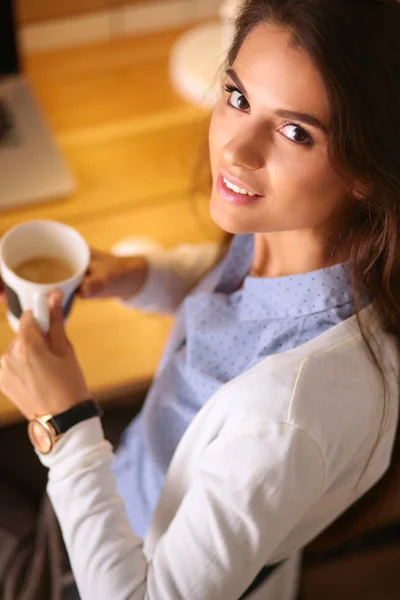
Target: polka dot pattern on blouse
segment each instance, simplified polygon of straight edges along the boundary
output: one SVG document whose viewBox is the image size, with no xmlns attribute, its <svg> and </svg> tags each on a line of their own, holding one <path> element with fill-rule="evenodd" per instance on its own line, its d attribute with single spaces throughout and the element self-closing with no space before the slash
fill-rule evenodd
<svg viewBox="0 0 400 600">
<path fill-rule="evenodd" d="M 274 278 L 259 278 L 248 275 L 254 255 L 254 237 L 250 235 L 236 235 L 233 241 L 217 285 L 212 293 L 201 293 L 187 297 L 181 309 L 185 324 L 185 338 L 154 381 L 141 414 L 127 430 L 117 456 L 115 467 L 119 491 L 124 499 L 133 530 L 139 535 L 144 536 L 149 525 L 172 457 L 182 436 L 197 413 L 207 401 L 222 385 L 246 371 L 267 356 L 288 350 L 306 342 L 354 314 L 352 302 L 348 264 L 344 263 L 328 268 L 303 274 Z"/>
</svg>

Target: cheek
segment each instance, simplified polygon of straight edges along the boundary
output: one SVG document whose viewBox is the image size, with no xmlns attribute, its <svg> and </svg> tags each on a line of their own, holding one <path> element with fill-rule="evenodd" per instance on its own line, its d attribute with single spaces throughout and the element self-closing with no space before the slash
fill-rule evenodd
<svg viewBox="0 0 400 600">
<path fill-rule="evenodd" d="M 284 157 L 282 153 L 269 161 L 268 170 L 271 186 L 274 191 L 274 196 L 278 198 L 286 198 L 289 207 L 297 212 L 308 213 L 312 212 L 317 216 L 326 217 L 335 210 L 348 191 L 348 185 L 332 166 L 326 153 L 317 149 L 303 150 L 289 148 Z"/>
<path fill-rule="evenodd" d="M 228 124 L 225 108 L 225 100 L 221 99 L 216 105 L 213 112 L 209 130 L 209 144 L 211 167 L 214 176 L 221 158 L 222 150 L 229 141 L 229 132 L 231 129 Z"/>
<path fill-rule="evenodd" d="M 348 186 L 342 178 L 332 166 L 328 162 L 316 168 L 313 177 L 311 172 L 310 175 L 304 183 L 304 187 L 313 206 L 312 207 L 316 215 L 320 215 L 322 219 L 328 218 L 338 210 L 343 200 L 348 195 Z"/>
</svg>

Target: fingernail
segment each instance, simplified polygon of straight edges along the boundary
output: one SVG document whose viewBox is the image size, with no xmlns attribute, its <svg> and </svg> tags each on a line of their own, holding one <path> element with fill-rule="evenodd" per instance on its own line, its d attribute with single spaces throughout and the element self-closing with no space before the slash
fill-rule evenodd
<svg viewBox="0 0 400 600">
<path fill-rule="evenodd" d="M 63 299 L 64 295 L 62 291 L 60 290 L 56 290 L 52 292 L 51 292 L 49 296 L 49 301 L 52 307 L 54 308 L 60 306 L 61 306 Z"/>
</svg>

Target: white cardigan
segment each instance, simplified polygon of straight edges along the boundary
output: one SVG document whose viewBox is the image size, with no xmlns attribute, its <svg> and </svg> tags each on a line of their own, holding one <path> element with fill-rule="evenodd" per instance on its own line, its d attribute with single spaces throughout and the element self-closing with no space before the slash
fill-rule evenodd
<svg viewBox="0 0 400 600">
<path fill-rule="evenodd" d="M 364 322 L 371 322 L 375 346 L 387 376 L 389 395 L 384 430 L 376 450 L 369 458 L 380 428 L 384 403 L 381 380 L 362 339 L 354 316 L 300 347 L 267 358 L 221 388 L 212 396 L 185 432 L 170 465 L 161 497 L 146 539 L 142 541 L 131 530 L 121 498 L 117 495 L 114 475 L 109 467 L 114 455 L 110 444 L 105 439 L 98 417 L 79 424 L 66 433 L 51 454 L 40 458 L 50 468 L 48 491 L 60 523 L 82 600 L 237 600 L 265 564 L 291 558 L 252 596 L 252 600 L 294 600 L 296 590 L 300 550 L 381 477 L 389 465 L 397 421 L 399 361 L 395 341 L 381 330 L 371 306 L 361 311 Z M 216 254 L 211 245 L 151 254 L 149 276 L 142 292 L 133 300 L 132 305 L 162 310 L 174 310 Z M 180 314 L 164 357 L 166 361 L 183 334 Z M 219 264 L 194 291 L 211 291 L 220 271 Z"/>
</svg>

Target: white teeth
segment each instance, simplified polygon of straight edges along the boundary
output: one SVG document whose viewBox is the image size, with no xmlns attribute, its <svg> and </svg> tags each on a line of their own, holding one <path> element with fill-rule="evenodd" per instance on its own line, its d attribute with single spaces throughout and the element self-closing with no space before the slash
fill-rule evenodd
<svg viewBox="0 0 400 600">
<path fill-rule="evenodd" d="M 228 188 L 233 190 L 235 192 L 244 195 L 248 195 L 252 197 L 256 195 L 255 194 L 248 191 L 230 183 L 227 179 L 223 178 L 225 184 Z"/>
</svg>

